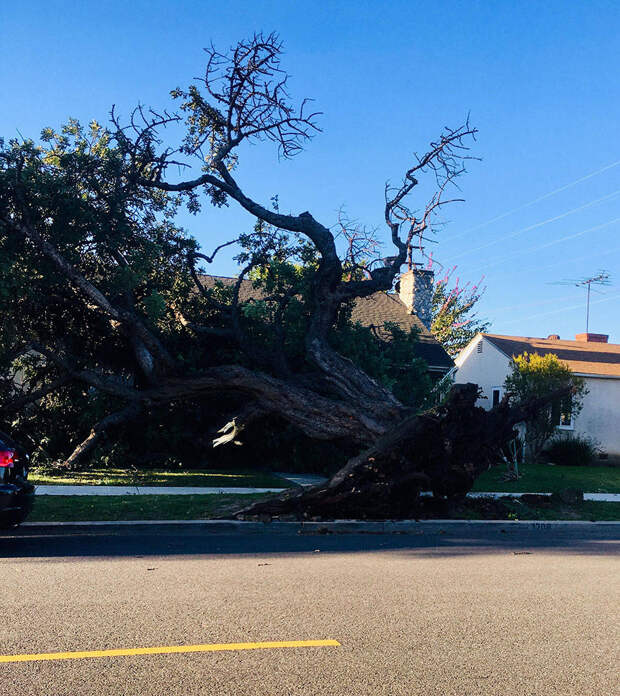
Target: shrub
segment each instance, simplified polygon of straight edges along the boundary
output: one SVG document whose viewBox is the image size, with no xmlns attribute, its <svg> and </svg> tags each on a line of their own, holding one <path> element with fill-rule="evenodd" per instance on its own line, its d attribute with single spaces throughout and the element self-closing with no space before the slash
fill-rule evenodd
<svg viewBox="0 0 620 696">
<path fill-rule="evenodd" d="M 522 355 L 514 356 L 511 362 L 511 373 L 507 376 L 504 385 L 512 405 L 527 403 L 530 399 L 546 397 L 565 389 L 566 395 L 547 407 L 541 408 L 528 421 L 525 433 L 526 457 L 534 461 L 540 457 L 544 448 L 557 431 L 557 426 L 562 425 L 565 418 L 571 421 L 580 413 L 584 396 L 588 393 L 583 378 L 574 375 L 567 364 L 560 361 L 555 354 L 540 355 L 536 353 L 529 354 L 525 351 Z"/>
<path fill-rule="evenodd" d="M 549 461 L 559 465 L 570 466 L 585 466 L 593 464 L 598 456 L 598 451 L 596 445 L 590 438 L 577 435 L 553 440 L 544 451 L 545 458 Z"/>
</svg>

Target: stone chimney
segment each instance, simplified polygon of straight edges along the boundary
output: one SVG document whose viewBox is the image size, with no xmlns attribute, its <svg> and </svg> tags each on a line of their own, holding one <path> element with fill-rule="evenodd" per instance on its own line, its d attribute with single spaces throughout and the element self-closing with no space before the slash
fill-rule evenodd
<svg viewBox="0 0 620 696">
<path fill-rule="evenodd" d="M 398 286 L 398 290 L 401 301 L 405 304 L 408 312 L 417 316 L 425 327 L 430 330 L 432 318 L 432 304 L 434 273 L 432 270 L 412 269 L 401 275 Z"/>
<path fill-rule="evenodd" d="M 607 343 L 609 337 L 608 335 L 591 333 L 583 333 L 575 335 L 575 341 L 587 342 Z"/>
</svg>

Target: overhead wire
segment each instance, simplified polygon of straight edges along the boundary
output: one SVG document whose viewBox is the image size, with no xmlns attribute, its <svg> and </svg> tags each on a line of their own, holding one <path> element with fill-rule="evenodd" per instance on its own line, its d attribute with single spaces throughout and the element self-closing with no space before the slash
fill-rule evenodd
<svg viewBox="0 0 620 696">
<path fill-rule="evenodd" d="M 499 236 L 488 242 L 451 257 L 451 260 L 454 261 L 465 256 L 487 248 L 508 239 L 511 239 L 527 232 L 534 230 L 578 212 L 597 204 L 620 196 L 620 188 L 611 193 L 599 198 L 595 199 L 563 213 L 526 227 L 511 233 Z"/>
<path fill-rule="evenodd" d="M 578 304 L 564 307 L 547 312 L 539 313 L 527 316 L 509 320 L 503 323 L 507 324 L 526 321 L 532 319 L 555 314 L 561 313 L 575 309 L 584 309 L 585 302 L 583 302 Z M 620 298 L 620 293 L 615 295 L 591 302 L 590 305 L 598 304 Z"/>
<path fill-rule="evenodd" d="M 463 232 L 443 240 L 445 242 L 465 236 L 472 232 L 483 228 L 551 197 L 615 167 L 620 165 L 620 159 L 528 202 L 494 217 Z M 539 228 L 607 200 L 611 200 L 620 195 L 620 189 L 560 214 L 511 233 L 499 237 L 487 243 L 466 251 L 454 258 L 459 258 L 494 245 L 507 239 L 513 238 Z M 616 223 L 620 222 L 620 218 L 615 218 L 609 221 L 569 235 L 507 255 L 482 268 L 474 270 L 473 273 L 482 271 L 486 272 L 489 268 L 497 266 L 507 260 L 523 254 L 541 250 L 604 228 Z M 514 323 L 584 308 L 582 303 L 510 320 L 504 323 Z M 560 301 L 570 296 L 564 296 L 550 300 L 503 307 L 490 311 L 495 312 L 508 310 L 526 306 L 546 304 Z M 546 269 L 566 262 L 565 258 L 553 263 L 528 269 L 529 271 Z M 620 298 L 620 294 L 594 301 L 590 304 L 598 304 Z M 619 249 L 605 251 L 607 255 Z M 523 272 L 523 268 L 517 268 L 514 272 Z M 583 255 L 571 260 L 583 258 Z"/>
<path fill-rule="evenodd" d="M 620 165 L 620 160 L 604 166 L 597 170 L 579 178 L 517 207 L 498 215 L 487 221 L 479 224 L 442 241 L 447 242 L 467 235 L 474 231 L 481 229 L 487 226 L 549 198 L 568 189 L 615 167 Z"/>
<path fill-rule="evenodd" d="M 551 247 L 565 241 L 579 237 L 584 235 L 607 227 L 613 224 L 620 222 L 620 216 L 604 223 L 589 228 L 585 230 L 562 237 L 543 244 L 516 251 L 493 262 L 484 266 L 472 270 L 471 273 L 475 274 L 479 272 L 485 272 L 490 268 L 494 267 L 501 264 L 510 259 L 520 255 Z"/>
<path fill-rule="evenodd" d="M 487 309 L 486 308 L 485 313 L 497 312 L 510 310 L 517 309 L 524 307 L 529 307 L 535 305 L 541 305 L 570 299 L 574 297 L 574 293 L 570 293 L 572 294 L 541 301 L 537 300 L 532 302 L 522 303 L 514 305 L 509 305 Z"/>
<path fill-rule="evenodd" d="M 579 254 L 568 259 L 562 258 L 549 264 L 532 266 L 526 267 L 518 266 L 506 271 L 501 272 L 506 276 L 517 273 L 521 274 L 550 269 L 562 264 L 567 264 L 587 258 L 600 255 L 600 250 L 597 250 L 588 254 Z M 605 255 L 606 259 L 611 255 L 620 251 L 620 247 L 615 247 L 612 249 L 605 249 Z"/>
</svg>

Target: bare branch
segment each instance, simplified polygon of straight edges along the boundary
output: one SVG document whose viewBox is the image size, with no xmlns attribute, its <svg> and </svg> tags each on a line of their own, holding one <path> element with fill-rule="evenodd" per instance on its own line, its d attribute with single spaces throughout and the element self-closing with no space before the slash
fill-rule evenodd
<svg viewBox="0 0 620 696">
<path fill-rule="evenodd" d="M 341 286 L 340 293 L 343 298 L 367 296 L 377 291 L 390 289 L 403 264 L 407 261 L 410 269 L 413 265 L 413 246 L 416 239 L 418 249 L 423 253 L 423 241 L 428 240 L 424 233 L 432 229 L 432 216 L 445 204 L 463 199 L 444 200 L 443 196 L 447 188 L 451 184 L 465 171 L 463 161 L 470 159 L 477 159 L 464 154 L 468 149 L 465 142 L 470 137 L 475 139 L 477 129 L 471 127 L 468 122 L 456 129 L 445 128 L 438 141 L 431 142 L 429 150 L 422 156 L 414 155 L 416 163 L 406 171 L 400 186 L 396 188 L 386 183 L 384 217 L 391 234 L 391 239 L 398 252 L 396 256 L 390 257 L 387 266 L 369 269 L 370 279 L 363 281 L 354 280 Z M 407 205 L 407 198 L 418 184 L 418 175 L 431 172 L 434 176 L 439 188 L 425 208 L 421 216 L 416 215 Z M 404 228 L 405 237 L 400 236 Z"/>
<path fill-rule="evenodd" d="M 208 262 L 209 264 L 213 262 L 218 252 L 222 249 L 235 244 L 239 242 L 239 237 L 234 239 L 226 242 L 219 245 L 215 248 L 213 252 L 210 256 L 202 253 L 196 252 L 191 253 L 192 258 L 200 258 Z"/>
<path fill-rule="evenodd" d="M 194 87 L 187 92 L 179 92 L 175 95 L 186 99 L 182 109 L 201 115 L 201 124 L 192 129 L 186 144 L 186 152 L 195 152 L 211 140 L 211 155 L 216 165 L 227 157 L 231 150 L 245 139 L 266 139 L 277 143 L 281 155 L 286 158 L 292 157 L 302 149 L 303 143 L 320 130 L 315 120 L 319 113 L 308 113 L 306 107 L 310 100 L 305 99 L 297 109 L 291 104 L 287 88 L 288 75 L 279 67 L 282 44 L 276 34 L 265 35 L 260 32 L 248 40 L 242 41 L 228 54 L 221 53 L 212 46 L 205 50 L 208 57 L 205 75 L 201 82 L 212 103 Z"/>
<path fill-rule="evenodd" d="M 124 408 L 109 415 L 93 426 L 87 438 L 80 443 L 64 463 L 65 467 L 71 469 L 92 450 L 108 429 L 125 423 L 138 417 L 142 411 L 140 404 L 132 404 Z"/>
<path fill-rule="evenodd" d="M 401 185 L 397 188 L 386 185 L 385 195 L 386 199 L 384 217 L 392 235 L 392 239 L 399 252 L 405 247 L 410 257 L 412 240 L 414 236 L 420 237 L 430 224 L 431 215 L 441 206 L 448 202 L 442 200 L 445 190 L 449 184 L 454 184 L 456 179 L 465 171 L 464 162 L 469 159 L 476 159 L 464 153 L 469 149 L 465 143 L 468 138 L 475 138 L 477 131 L 467 120 L 465 124 L 456 129 L 445 128 L 438 141 L 431 142 L 429 150 L 422 156 L 414 155 L 416 163 L 406 171 Z M 406 199 L 418 184 L 418 175 L 431 171 L 436 179 L 439 190 L 427 205 L 421 218 L 417 216 L 406 206 Z M 407 225 L 408 229 L 405 243 L 399 236 L 401 225 Z"/>
<path fill-rule="evenodd" d="M 377 228 L 369 228 L 355 220 L 351 220 L 341 207 L 338 213 L 336 240 L 341 239 L 345 242 L 344 265 L 347 280 L 352 280 L 358 271 L 370 277 L 369 269 L 378 259 L 378 251 L 382 244 L 377 238 Z"/>
</svg>

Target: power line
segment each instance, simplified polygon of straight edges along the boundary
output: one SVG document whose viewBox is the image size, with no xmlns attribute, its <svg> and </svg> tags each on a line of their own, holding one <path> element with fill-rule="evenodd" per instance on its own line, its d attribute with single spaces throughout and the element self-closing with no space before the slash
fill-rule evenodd
<svg viewBox="0 0 620 696">
<path fill-rule="evenodd" d="M 568 240 L 579 237 L 591 232 L 597 231 L 620 221 L 620 216 L 607 222 L 587 229 L 570 235 L 565 236 L 544 244 L 522 249 L 499 259 L 490 264 L 475 269 L 470 273 L 475 274 L 479 272 L 487 272 L 488 269 L 503 263 L 507 260 L 515 257 L 524 254 L 550 247 Z"/>
<path fill-rule="evenodd" d="M 503 306 L 489 309 L 485 309 L 485 315 L 493 312 L 497 313 L 497 312 L 510 310 L 517 309 L 524 307 L 529 307 L 535 305 L 540 305 L 547 304 L 560 301 L 574 298 L 574 292 L 569 295 L 554 298 L 542 301 L 538 300 L 531 302 L 523 303 L 515 304 L 517 305 Z"/>
<path fill-rule="evenodd" d="M 561 219 L 606 200 L 612 199 L 620 195 L 620 188 L 618 190 L 577 207 L 558 215 L 526 227 L 511 233 L 505 234 L 479 246 L 452 257 L 453 261 L 462 257 L 489 247 L 505 240 L 513 238 L 525 233 Z"/>
<path fill-rule="evenodd" d="M 446 242 L 462 237 L 472 232 L 487 226 L 517 212 L 519 212 L 537 203 L 553 196 L 610 169 L 620 165 L 620 159 L 595 171 L 563 186 L 541 196 L 531 201 L 499 215 L 485 222 L 475 226 L 442 241 Z"/>
<path fill-rule="evenodd" d="M 503 271 L 504 276 L 517 273 L 522 274 L 545 270 L 556 267 L 561 264 L 570 263 L 594 256 L 600 256 L 602 251 L 598 249 L 590 254 L 582 254 L 566 259 L 562 258 L 550 264 L 532 266 L 528 267 L 516 267 L 508 271 Z M 616 247 L 612 249 L 605 249 L 604 253 L 606 260 L 612 254 L 620 251 L 620 247 Z"/>
<path fill-rule="evenodd" d="M 580 304 L 563 307 L 559 309 L 550 311 L 510 320 L 504 323 L 509 324 L 541 317 L 564 312 L 575 309 L 583 309 L 583 303 Z M 620 298 L 620 293 L 591 303 L 593 305 L 598 304 Z"/>
</svg>

